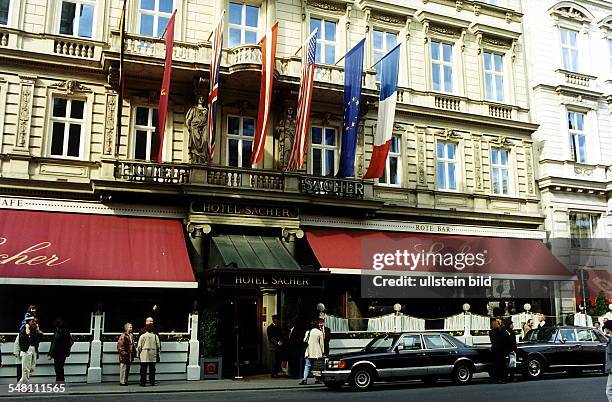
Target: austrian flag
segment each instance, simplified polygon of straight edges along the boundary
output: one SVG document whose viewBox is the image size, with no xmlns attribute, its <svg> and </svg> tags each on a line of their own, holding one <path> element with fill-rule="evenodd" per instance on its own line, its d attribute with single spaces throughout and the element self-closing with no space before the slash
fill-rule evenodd
<svg viewBox="0 0 612 402">
<path fill-rule="evenodd" d="M 380 89 L 379 106 L 376 131 L 374 135 L 374 145 L 369 167 L 363 179 L 382 178 L 391 142 L 397 97 L 397 89 L 399 66 L 399 45 L 398 45 L 381 59 L 381 72 Z"/>
<path fill-rule="evenodd" d="M 272 92 L 277 38 L 278 22 L 276 22 L 271 29 L 260 41 L 262 60 L 262 69 L 260 93 L 259 109 L 257 121 L 257 127 L 253 144 L 250 163 L 253 165 L 259 163 L 263 157 L 266 132 L 272 99 Z"/>
</svg>

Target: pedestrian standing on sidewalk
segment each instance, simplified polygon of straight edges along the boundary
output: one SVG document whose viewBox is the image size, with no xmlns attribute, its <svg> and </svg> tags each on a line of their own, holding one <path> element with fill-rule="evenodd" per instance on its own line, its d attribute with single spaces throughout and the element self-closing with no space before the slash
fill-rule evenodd
<svg viewBox="0 0 612 402">
<path fill-rule="evenodd" d="M 19 334 L 25 329 L 27 324 L 29 320 L 33 318 L 37 319 L 37 307 L 34 305 L 30 305 L 27 309 L 23 319 L 20 325 L 19 331 L 14 343 L 14 354 L 16 361 L 16 380 L 17 382 L 21 379 L 22 375 L 22 364 L 20 355 L 19 338 Z"/>
<path fill-rule="evenodd" d="M 501 383 L 505 383 L 505 375 L 506 353 L 504 345 L 504 337 L 501 326 L 501 318 L 495 318 L 491 324 L 491 329 L 489 333 L 493 363 L 493 367 L 492 378 L 494 382 Z"/>
<path fill-rule="evenodd" d="M 64 321 L 60 318 L 59 318 L 54 321 L 55 330 L 48 354 L 48 359 L 54 359 L 54 368 L 56 376 L 56 382 L 64 382 L 65 380 L 64 369 L 66 358 L 70 356 L 70 352 L 73 342 L 71 334 L 65 327 Z"/>
<path fill-rule="evenodd" d="M 322 359 L 325 347 L 324 342 L 324 334 L 319 328 L 317 323 L 312 323 L 311 329 L 305 333 L 304 342 L 306 346 L 305 355 L 305 363 L 303 379 L 299 384 L 302 385 L 307 385 L 307 380 L 311 369 L 317 359 Z M 315 383 L 320 383 L 319 379 L 316 379 Z"/>
<path fill-rule="evenodd" d="M 135 347 L 134 346 L 134 342 L 133 327 L 131 323 L 126 323 L 124 326 L 124 332 L 119 336 L 117 347 L 119 353 L 120 369 L 120 386 L 127 386 L 130 368 L 133 360 Z"/>
<path fill-rule="evenodd" d="M 145 320 L 145 326 L 140 329 L 139 331 L 139 335 L 142 335 L 146 333 L 147 331 L 148 326 L 152 326 L 150 327 L 154 330 L 151 331 L 155 334 L 159 334 L 158 333 L 155 327 L 154 320 L 152 317 L 147 317 Z"/>
<path fill-rule="evenodd" d="M 278 378 L 278 373 L 281 368 L 281 359 L 284 347 L 285 347 L 283 334 L 278 315 L 272 315 L 272 323 L 268 327 L 266 332 L 269 344 L 271 366 L 270 367 L 271 378 Z"/>
<path fill-rule="evenodd" d="M 153 324 L 150 324 L 145 327 L 146 332 L 139 337 L 137 349 L 141 364 L 140 369 L 140 386 L 146 386 L 147 369 L 149 373 L 149 382 L 151 386 L 155 385 L 156 362 L 158 362 L 160 358 L 161 346 L 160 340 L 158 335 L 154 333 Z"/>
<path fill-rule="evenodd" d="M 513 322 L 511 318 L 507 318 L 504 322 L 503 331 L 505 338 L 504 344 L 506 351 L 506 369 L 508 374 L 509 372 L 510 381 L 515 381 L 515 376 L 517 357 L 517 347 L 516 336 L 514 332 Z"/>
<path fill-rule="evenodd" d="M 612 321 L 607 321 L 603 323 L 604 332 L 608 340 L 605 351 L 605 371 L 608 375 L 606 387 L 606 394 L 609 402 L 612 402 Z"/>
<path fill-rule="evenodd" d="M 27 324 L 20 333 L 18 339 L 21 362 L 22 374 L 18 384 L 28 384 L 32 373 L 34 370 L 36 365 L 36 361 L 38 357 L 38 348 L 42 334 L 39 332 L 35 317 L 30 317 Z"/>
</svg>

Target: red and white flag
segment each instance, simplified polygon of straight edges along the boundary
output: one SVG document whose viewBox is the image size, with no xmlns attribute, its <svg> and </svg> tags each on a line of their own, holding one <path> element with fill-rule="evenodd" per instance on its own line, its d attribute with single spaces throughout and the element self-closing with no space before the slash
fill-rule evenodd
<svg viewBox="0 0 612 402">
<path fill-rule="evenodd" d="M 272 99 L 272 93 L 276 51 L 278 23 L 277 21 L 268 33 L 261 39 L 260 43 L 262 59 L 262 66 L 259 109 L 257 123 L 257 127 L 254 139 L 250 162 L 251 166 L 260 162 L 264 153 L 267 126 Z"/>
<path fill-rule="evenodd" d="M 218 23 L 212 34 L 212 49 L 210 65 L 210 89 L 208 103 L 209 110 L 208 123 L 208 146 L 209 162 L 212 162 L 214 154 L 216 138 L 216 115 L 218 103 L 218 97 L 221 61 L 223 42 L 224 20 L 225 10 L 223 10 Z"/>
<path fill-rule="evenodd" d="M 309 37 L 302 47 L 302 74 L 300 80 L 300 90 L 299 90 L 294 141 L 290 159 L 286 168 L 287 171 L 294 171 L 303 168 L 306 144 L 308 136 L 308 131 L 309 117 L 311 105 L 315 68 L 316 42 L 318 29 L 315 29 Z"/>
<path fill-rule="evenodd" d="M 174 33 L 176 10 L 175 10 L 170 19 L 166 27 L 165 34 L 165 44 L 166 48 L 164 72 L 158 108 L 158 119 L 159 147 L 157 151 L 157 162 L 162 162 L 163 158 L 163 153 L 164 135 L 168 105 L 171 78 L 172 64 Z"/>
</svg>

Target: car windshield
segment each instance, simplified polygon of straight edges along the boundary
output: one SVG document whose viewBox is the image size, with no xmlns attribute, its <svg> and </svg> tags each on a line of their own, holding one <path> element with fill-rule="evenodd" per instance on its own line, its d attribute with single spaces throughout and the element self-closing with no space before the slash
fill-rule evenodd
<svg viewBox="0 0 612 402">
<path fill-rule="evenodd" d="M 553 342 L 555 337 L 556 330 L 553 328 L 542 328 L 540 329 L 536 329 L 529 332 L 526 341 L 529 342 Z"/>
<path fill-rule="evenodd" d="M 388 335 L 382 335 L 374 339 L 366 346 L 365 350 L 370 351 L 385 351 L 392 347 L 392 346 L 396 341 L 398 339 L 398 335 L 392 335 L 386 334 Z"/>
</svg>

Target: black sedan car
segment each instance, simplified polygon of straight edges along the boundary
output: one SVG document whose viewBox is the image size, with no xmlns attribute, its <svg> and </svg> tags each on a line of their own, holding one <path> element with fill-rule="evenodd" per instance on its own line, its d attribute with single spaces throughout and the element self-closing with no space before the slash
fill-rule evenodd
<svg viewBox="0 0 612 402">
<path fill-rule="evenodd" d="M 584 370 L 603 370 L 605 358 L 605 348 L 607 340 L 603 333 L 590 327 L 562 326 L 558 327 L 545 327 L 532 330 L 527 333 L 524 342 L 518 343 L 517 368 L 523 372 L 528 379 L 539 379 L 544 372 L 553 372 L 566 371 L 571 375 L 579 375 Z"/>
<path fill-rule="evenodd" d="M 375 338 L 361 351 L 357 352 L 334 355 L 325 360 L 325 367 L 321 373 L 321 378 L 328 388 L 337 389 L 348 383 L 354 390 L 368 390 L 375 381 L 392 381 L 396 379 L 421 378 L 428 383 L 442 377 L 451 378 L 456 384 L 468 384 L 471 380 L 474 372 L 489 371 L 491 360 L 490 349 L 485 347 L 470 347 L 451 336 L 445 334 L 428 332 L 416 333 L 407 333 L 382 335 Z"/>
</svg>

